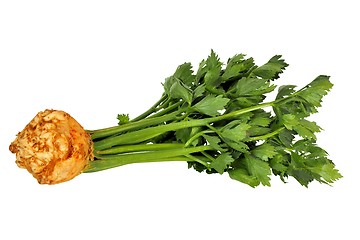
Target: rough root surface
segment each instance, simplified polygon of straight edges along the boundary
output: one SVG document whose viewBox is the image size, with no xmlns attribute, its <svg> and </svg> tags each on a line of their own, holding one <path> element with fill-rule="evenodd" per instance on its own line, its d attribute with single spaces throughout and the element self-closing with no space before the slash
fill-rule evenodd
<svg viewBox="0 0 360 240">
<path fill-rule="evenodd" d="M 40 184 L 54 184 L 64 182 L 70 180 L 79 175 L 93 158 L 93 145 L 90 136 L 78 122 L 67 113 L 63 111 L 51 110 L 47 110 L 38 113 L 22 131 L 18 133 L 16 138 L 11 144 L 9 148 L 11 152 L 16 154 L 16 164 L 21 168 L 25 168 L 37 179 Z"/>
</svg>

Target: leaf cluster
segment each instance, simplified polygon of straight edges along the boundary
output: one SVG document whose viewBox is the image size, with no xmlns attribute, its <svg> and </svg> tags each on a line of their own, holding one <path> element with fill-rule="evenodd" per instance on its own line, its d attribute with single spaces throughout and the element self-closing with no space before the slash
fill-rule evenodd
<svg viewBox="0 0 360 240">
<path fill-rule="evenodd" d="M 164 143 L 171 143 L 182 144 L 183 148 L 191 148 L 203 146 L 207 149 L 184 156 L 188 158 L 188 166 L 200 172 L 215 173 L 222 174 L 227 173 L 233 179 L 255 187 L 261 184 L 269 187 L 271 175 L 279 176 L 285 183 L 289 176 L 294 178 L 302 185 L 306 186 L 314 180 L 323 183 L 330 184 L 341 177 L 333 162 L 328 157 L 327 152 L 316 145 L 316 134 L 322 130 L 316 123 L 307 119 L 311 114 L 316 113 L 321 105 L 323 97 L 329 92 L 332 86 L 328 76 L 320 75 L 307 85 L 300 89 L 293 85 L 285 85 L 277 87 L 275 83 L 288 65 L 280 55 L 276 55 L 263 65 L 257 66 L 253 58 L 249 58 L 242 54 L 237 54 L 223 63 L 215 52 L 211 51 L 210 55 L 205 59 L 201 61 L 195 73 L 191 63 L 185 63 L 179 66 L 171 76 L 165 79 L 163 84 L 164 93 L 160 101 L 142 116 L 143 120 L 156 119 L 174 114 L 172 118 L 167 119 L 155 125 L 169 125 L 166 131 L 154 135 L 148 142 L 159 144 Z M 267 94 L 277 90 L 276 98 L 271 101 L 265 101 Z M 128 115 L 119 115 L 120 123 L 129 122 Z M 161 128 L 154 128 L 157 132 Z"/>
</svg>

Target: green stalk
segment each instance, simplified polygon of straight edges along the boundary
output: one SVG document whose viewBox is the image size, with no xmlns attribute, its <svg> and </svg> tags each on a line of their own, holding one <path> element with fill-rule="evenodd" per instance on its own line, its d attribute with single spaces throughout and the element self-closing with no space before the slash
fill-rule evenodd
<svg viewBox="0 0 360 240">
<path fill-rule="evenodd" d="M 151 107 L 146 111 L 140 115 L 131 120 L 133 122 L 135 122 L 145 118 L 157 110 L 157 108 L 159 105 L 160 104 L 167 98 L 167 95 L 163 94 L 163 96 Z"/>
<path fill-rule="evenodd" d="M 100 159 L 90 162 L 88 167 L 86 168 L 84 172 L 94 172 L 108 169 L 128 164 L 136 163 L 153 162 L 176 161 L 195 161 L 194 159 L 187 157 L 189 155 L 193 153 L 200 152 L 208 150 L 212 150 L 212 146 L 198 146 L 188 148 L 180 147 L 173 149 L 164 150 L 160 151 L 154 151 L 135 153 L 130 153 L 114 155 L 105 155 L 100 157 Z"/>
<path fill-rule="evenodd" d="M 186 121 L 171 123 L 165 125 L 161 125 L 138 130 L 133 132 L 129 132 L 121 135 L 98 141 L 99 142 L 94 142 L 94 147 L 95 151 L 103 150 L 118 145 L 132 144 L 144 142 L 145 141 L 158 136 L 166 132 L 171 131 L 177 131 L 175 130 L 191 127 L 202 126 L 207 123 L 206 119 L 200 119 L 198 120 L 194 120 Z"/>
<path fill-rule="evenodd" d="M 161 111 L 159 111 L 147 117 L 149 118 L 158 117 L 166 114 L 174 110 L 183 104 L 183 103 L 184 102 L 180 101 L 176 103 L 171 105 L 166 108 L 165 108 Z M 130 120 L 133 121 L 135 120 Z"/>
<path fill-rule="evenodd" d="M 173 120 L 174 119 L 184 111 L 180 109 L 178 110 L 169 114 L 157 117 L 143 119 L 136 122 L 131 122 L 118 126 L 91 131 L 90 131 L 92 139 L 98 139 L 120 134 L 120 133 L 125 132 L 131 130 L 147 127 L 152 125 L 156 125 L 162 123 Z"/>
<path fill-rule="evenodd" d="M 130 145 L 118 146 L 103 150 L 98 151 L 94 154 L 99 155 L 110 155 L 124 153 L 138 152 L 153 151 L 160 151 L 164 150 L 180 148 L 180 147 L 184 147 L 184 144 L 170 143 L 160 143 L 158 144 L 142 144 Z"/>
<path fill-rule="evenodd" d="M 177 122 L 170 123 L 165 125 L 161 125 L 153 127 L 142 129 L 132 132 L 130 132 L 95 142 L 94 145 L 95 151 L 103 150 L 118 145 L 132 144 L 144 142 L 148 140 L 163 134 L 169 131 L 175 131 L 181 129 L 192 127 L 197 127 L 204 126 L 211 123 L 222 120 L 232 118 L 245 113 L 260 109 L 267 107 L 273 106 L 273 102 L 269 102 L 242 109 L 226 114 L 219 116 L 193 120 Z"/>
<path fill-rule="evenodd" d="M 285 127 L 281 127 L 272 132 L 259 136 L 250 137 L 248 140 L 248 141 L 252 141 L 265 140 L 278 134 L 283 130 L 285 129 Z"/>
</svg>

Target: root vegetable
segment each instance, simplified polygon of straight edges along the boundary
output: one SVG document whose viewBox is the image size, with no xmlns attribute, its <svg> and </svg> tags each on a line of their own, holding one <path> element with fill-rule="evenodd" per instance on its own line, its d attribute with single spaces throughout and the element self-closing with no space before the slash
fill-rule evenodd
<svg viewBox="0 0 360 240">
<path fill-rule="evenodd" d="M 16 163 L 19 167 L 27 169 L 41 184 L 53 184 L 67 181 L 80 174 L 89 163 L 93 156 L 92 142 L 90 136 L 77 121 L 68 114 L 62 111 L 46 110 L 37 114 L 30 122 L 17 136 L 10 146 L 10 151 L 16 154 Z"/>
<path fill-rule="evenodd" d="M 224 64 L 212 50 L 207 59 L 202 61 L 195 74 L 190 63 L 185 63 L 179 66 L 173 75 L 167 78 L 164 83 L 164 92 L 159 101 L 138 117 L 130 120 L 128 114 L 118 114 L 119 125 L 102 129 L 85 131 L 70 115 L 62 111 L 46 110 L 38 114 L 24 129 L 10 146 L 11 152 L 15 153 L 18 166 L 26 169 L 42 184 L 54 184 L 69 180 L 83 172 L 96 172 L 133 163 L 175 161 L 186 161 L 189 167 L 201 172 L 222 174 L 227 173 L 230 178 L 255 187 L 261 185 L 270 186 L 270 174 L 278 176 L 285 182 L 289 176 L 294 177 L 301 185 L 306 186 L 314 180 L 323 183 L 330 184 L 342 177 L 328 156 L 327 152 L 316 144 L 316 135 L 321 129 L 316 123 L 308 120 L 309 115 L 317 112 L 323 98 L 333 86 L 328 76 L 320 75 L 302 88 L 296 89 L 295 85 L 279 86 L 275 100 L 265 101 L 267 94 L 272 92 L 277 88 L 274 82 L 288 65 L 279 55 L 275 56 L 262 66 L 257 66 L 252 58 L 247 58 L 242 54 L 235 55 Z"/>
</svg>

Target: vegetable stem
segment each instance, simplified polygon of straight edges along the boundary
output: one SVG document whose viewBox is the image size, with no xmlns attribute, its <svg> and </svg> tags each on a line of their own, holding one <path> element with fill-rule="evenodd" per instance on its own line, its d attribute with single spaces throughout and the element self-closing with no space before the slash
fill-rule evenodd
<svg viewBox="0 0 360 240">
<path fill-rule="evenodd" d="M 161 116 L 158 117 L 148 118 L 143 119 L 136 122 L 129 122 L 129 123 L 118 126 L 91 131 L 91 135 L 92 139 L 97 139 L 104 138 L 122 133 L 127 131 L 141 128 L 166 122 L 174 119 L 177 115 L 181 114 L 182 110 L 180 108 L 180 110 Z"/>
<path fill-rule="evenodd" d="M 283 130 L 285 129 L 285 127 L 281 127 L 272 132 L 259 136 L 258 136 L 251 137 L 247 140 L 252 141 L 265 140 L 278 134 Z"/>
<path fill-rule="evenodd" d="M 161 98 L 152 106 L 146 111 L 138 116 L 131 120 L 131 122 L 135 122 L 145 118 L 151 114 L 157 109 L 158 105 L 162 103 L 166 98 L 167 97 L 166 94 L 163 94 Z"/>
<path fill-rule="evenodd" d="M 101 156 L 98 160 L 89 162 L 89 165 L 84 172 L 92 172 L 104 170 L 128 164 L 136 163 L 151 162 L 176 161 L 191 161 L 191 159 L 185 156 L 193 153 L 200 152 L 214 149 L 210 146 L 198 146 L 189 148 L 179 147 L 175 149 L 168 149 L 160 151 L 139 152 L 114 155 L 107 155 Z"/>
<path fill-rule="evenodd" d="M 158 151 L 183 147 L 185 146 L 183 144 L 171 143 L 160 143 L 158 144 L 142 144 L 130 145 L 118 146 L 111 148 L 94 152 L 98 155 L 107 155 L 125 153 L 137 152 L 152 151 Z"/>
<path fill-rule="evenodd" d="M 178 130 L 183 128 L 196 127 L 204 126 L 208 124 L 226 119 L 232 118 L 245 113 L 272 106 L 274 102 L 265 103 L 231 112 L 223 115 L 201 119 L 195 119 L 186 121 L 176 122 L 171 123 L 164 125 L 160 125 L 153 127 L 138 130 L 138 131 L 129 132 L 124 134 L 101 140 L 94 143 L 95 151 L 103 150 L 114 146 L 119 145 L 131 144 L 140 143 L 158 136 L 165 133 L 165 132 Z M 127 124 L 123 126 L 126 128 Z M 145 121 L 146 119 L 142 120 Z"/>
</svg>

